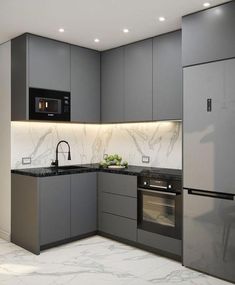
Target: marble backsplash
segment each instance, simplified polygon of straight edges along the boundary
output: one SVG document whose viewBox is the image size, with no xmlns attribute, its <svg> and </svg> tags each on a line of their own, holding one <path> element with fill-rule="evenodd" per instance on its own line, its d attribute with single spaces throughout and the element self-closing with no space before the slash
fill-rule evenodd
<svg viewBox="0 0 235 285">
<path fill-rule="evenodd" d="M 72 160 L 67 162 L 67 153 L 62 153 L 67 151 L 67 146 L 62 144 L 60 150 L 59 159 L 60 165 L 88 163 L 95 163 L 101 161 L 104 154 L 117 153 L 119 154 L 132 165 L 148 166 L 181 169 L 182 167 L 182 124 L 179 122 L 172 122 L 167 122 L 136 123 L 128 124 L 117 124 L 103 125 L 81 124 L 46 123 L 24 122 L 12 122 L 11 131 L 11 168 L 41 167 L 50 166 L 51 160 L 55 158 L 55 151 L 56 145 L 59 140 L 66 140 L 70 143 Z M 22 165 L 22 157 L 31 157 L 31 165 Z M 150 164 L 142 163 L 142 155 L 150 156 Z"/>
</svg>

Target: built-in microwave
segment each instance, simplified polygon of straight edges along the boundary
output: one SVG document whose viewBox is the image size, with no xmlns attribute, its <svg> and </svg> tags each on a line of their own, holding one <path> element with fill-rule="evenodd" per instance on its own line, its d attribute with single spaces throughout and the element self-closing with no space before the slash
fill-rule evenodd
<svg viewBox="0 0 235 285">
<path fill-rule="evenodd" d="M 33 88 L 29 88 L 29 120 L 41 120 L 64 121 L 70 121 L 70 111 L 71 107 L 70 92 L 50 90 L 45 89 Z"/>
</svg>

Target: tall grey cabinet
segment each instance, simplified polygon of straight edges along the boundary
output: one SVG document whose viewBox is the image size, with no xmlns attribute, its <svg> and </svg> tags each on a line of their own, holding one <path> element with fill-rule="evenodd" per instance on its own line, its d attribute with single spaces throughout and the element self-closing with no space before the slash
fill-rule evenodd
<svg viewBox="0 0 235 285">
<path fill-rule="evenodd" d="M 100 53 L 96 51 L 76 46 L 71 45 L 71 120 L 79 122 L 100 122 Z"/>
<path fill-rule="evenodd" d="M 119 48 L 113 49 L 108 51 L 102 52 L 101 57 L 101 63 L 102 61 L 101 70 L 101 119 L 103 123 L 110 122 L 124 122 L 124 46 Z"/>
<path fill-rule="evenodd" d="M 182 119 L 182 104 L 183 90 L 182 74 L 181 51 L 181 30 L 158 36 L 153 39 L 153 120 L 178 120 Z"/>
<path fill-rule="evenodd" d="M 152 121 L 152 38 L 147 40 L 141 41 L 136 43 L 125 46 L 124 56 L 125 60 L 124 72 L 125 76 L 124 88 L 125 92 L 125 121 Z"/>
</svg>

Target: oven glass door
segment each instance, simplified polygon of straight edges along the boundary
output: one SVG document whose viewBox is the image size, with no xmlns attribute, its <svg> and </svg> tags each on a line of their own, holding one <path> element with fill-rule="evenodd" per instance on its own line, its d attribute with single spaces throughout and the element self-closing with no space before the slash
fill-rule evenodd
<svg viewBox="0 0 235 285">
<path fill-rule="evenodd" d="M 143 193 L 143 221 L 150 222 L 159 225 L 167 226 L 175 228 L 175 222 L 176 224 L 175 217 L 175 199 L 171 197 L 173 196 L 163 195 L 165 196 L 159 195 L 155 196 L 147 194 L 148 193 Z"/>
<path fill-rule="evenodd" d="M 181 237 L 181 223 L 182 213 L 181 206 L 182 208 L 181 195 L 174 193 L 165 193 L 162 191 L 154 191 L 142 189 L 143 190 L 138 190 L 138 227 L 147 231 L 148 231 L 180 239 Z"/>
</svg>

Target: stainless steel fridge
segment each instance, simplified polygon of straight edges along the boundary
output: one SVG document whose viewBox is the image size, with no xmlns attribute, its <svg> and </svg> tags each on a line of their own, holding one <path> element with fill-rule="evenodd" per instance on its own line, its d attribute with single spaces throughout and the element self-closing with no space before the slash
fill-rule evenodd
<svg viewBox="0 0 235 285">
<path fill-rule="evenodd" d="M 229 281 L 235 282 L 235 59 L 227 60 L 193 66 L 184 68 L 184 106 L 183 129 L 183 184 L 184 188 L 183 203 L 183 264 L 188 267 L 216 276 Z"/>
</svg>

